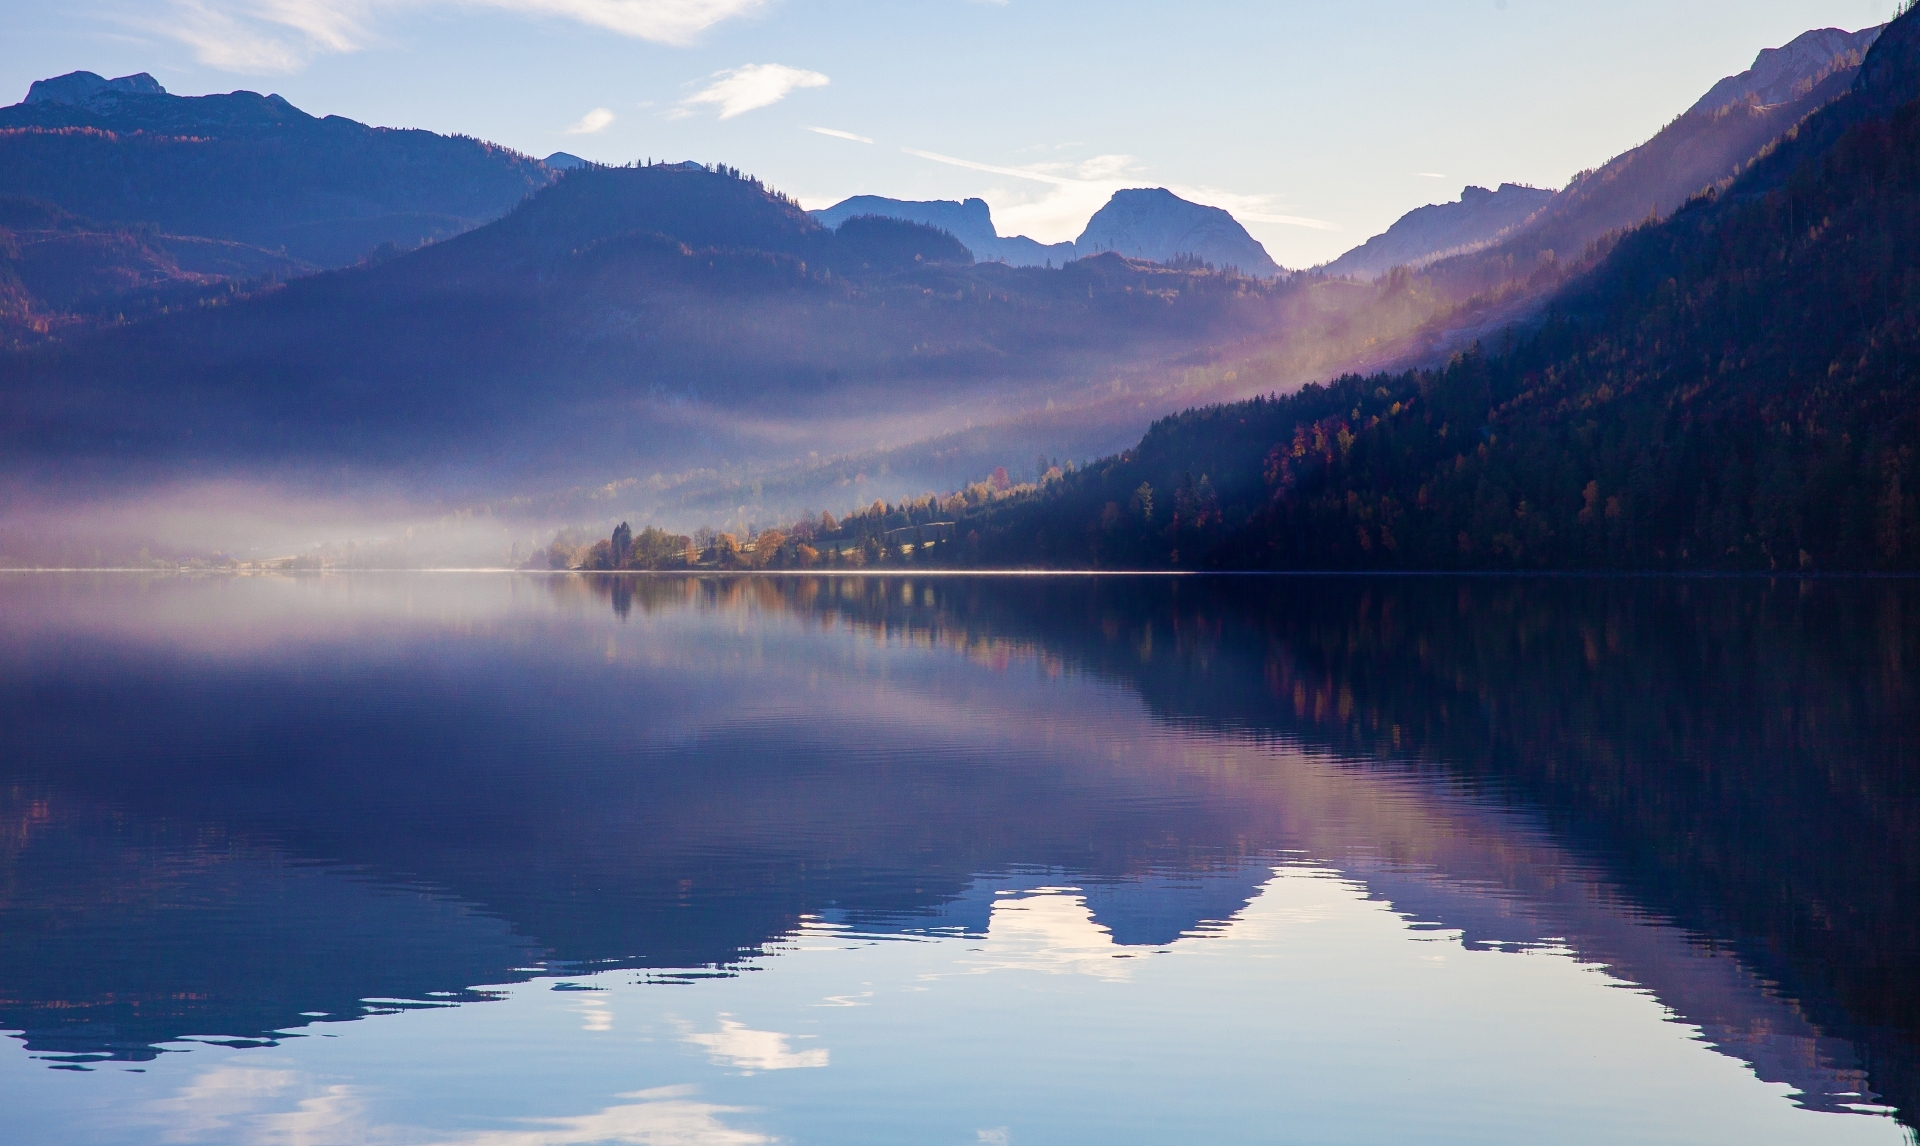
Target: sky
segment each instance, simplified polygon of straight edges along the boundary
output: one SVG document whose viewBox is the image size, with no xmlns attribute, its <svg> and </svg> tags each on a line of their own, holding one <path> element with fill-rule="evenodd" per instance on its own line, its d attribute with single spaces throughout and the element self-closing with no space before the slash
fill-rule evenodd
<svg viewBox="0 0 1920 1146">
<path fill-rule="evenodd" d="M 691 159 L 735 165 L 815 208 L 858 193 L 917 199 L 984 197 L 1002 233 L 1070 240 L 1115 189 L 1155 185 L 1232 211 L 1284 266 L 1313 266 L 1359 244 L 1412 207 L 1457 199 L 1462 186 L 1519 182 L 1552 188 L 1649 137 L 1722 77 L 1746 69 L 1757 52 L 1818 26 L 1856 29 L 1889 19 L 1896 0 L 1193 0 L 1180 4 L 1139 0 L 201 0 L 0 0 L 0 99 L 22 99 L 32 80 L 82 69 L 112 76 L 147 71 L 177 95 L 244 89 L 279 94 L 310 113 L 483 137 L 539 157 L 561 150 L 600 162 Z"/>
</svg>

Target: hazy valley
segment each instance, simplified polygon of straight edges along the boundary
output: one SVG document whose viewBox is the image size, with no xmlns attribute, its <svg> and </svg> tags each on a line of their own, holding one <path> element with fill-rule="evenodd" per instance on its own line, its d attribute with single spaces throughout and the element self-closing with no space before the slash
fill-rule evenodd
<svg viewBox="0 0 1920 1146">
<path fill-rule="evenodd" d="M 513 561 L 562 526 L 603 534 L 617 522 L 747 532 L 816 515 L 954 493 L 1005 468 L 1015 486 L 1059 469 L 1120 473 L 1180 429 L 1241 415 L 1203 411 L 1139 435 L 1166 414 L 1368 372 L 1435 369 L 1477 342 L 1542 347 L 1623 261 L 1617 244 L 1704 193 L 1724 196 L 1785 132 L 1850 91 L 1875 34 L 1809 33 L 1724 81 L 1648 142 L 1551 191 L 1508 185 L 1416 211 L 1343 257 L 1315 270 L 1282 270 L 1228 213 L 1152 189 L 1119 191 L 1073 244 L 1000 236 L 985 204 L 859 197 L 811 214 L 758 180 L 720 164 L 552 165 L 477 141 L 310 117 L 275 96 L 171 97 L 143 77 L 62 76 L 0 114 L 0 284 L 11 347 L 0 360 L 8 512 L 0 555 L 28 563 L 321 546 L 379 540 L 393 561 Z M 1207 437 L 1173 451 L 1179 467 L 1141 475 L 1168 510 L 1181 481 L 1205 482 L 1243 524 L 1266 512 L 1261 457 L 1332 416 L 1308 398 L 1258 405 L 1253 439 Z M 1016 512 L 1059 515 L 1071 489 L 1086 529 L 1132 505 L 1134 487 L 1088 495 L 1079 472 Z M 1128 561 L 1193 563 L 1201 551 L 1176 522 L 1144 520 Z M 997 562 L 1101 561 L 1103 545 L 987 544 Z M 1253 557 L 1209 535 L 1204 561 L 1371 562 L 1337 545 L 1313 558 Z M 1497 417 L 1484 411 L 1446 431 L 1490 437 Z M 1354 435 L 1372 415 L 1363 401 L 1345 409 Z M 1398 508 L 1418 491 L 1376 488 Z"/>
</svg>

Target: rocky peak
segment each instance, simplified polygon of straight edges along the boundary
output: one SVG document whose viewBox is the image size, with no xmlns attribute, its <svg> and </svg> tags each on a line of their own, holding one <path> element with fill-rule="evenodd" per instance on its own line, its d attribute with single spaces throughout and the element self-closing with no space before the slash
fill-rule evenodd
<svg viewBox="0 0 1920 1146">
<path fill-rule="evenodd" d="M 1732 105 L 1750 101 L 1764 107 L 1789 102 L 1808 91 L 1835 68 L 1857 66 L 1885 28 L 1883 24 L 1851 33 L 1834 27 L 1807 31 L 1781 47 L 1761 50 L 1750 70 L 1721 80 L 1689 110 L 1693 113 L 1712 114 Z"/>
<path fill-rule="evenodd" d="M 1006 263 L 1017 266 L 1037 266 L 1045 264 L 1063 264 L 1075 258 L 1073 243 L 1043 244 L 1023 236 L 999 237 L 989 206 L 983 199 L 916 201 L 906 201 L 871 195 L 855 196 L 826 209 L 809 212 L 821 225 L 835 229 L 852 219 L 864 216 L 876 216 L 912 222 L 942 230 L 954 236 L 978 261 Z"/>
<path fill-rule="evenodd" d="M 75 71 L 61 76 L 35 81 L 22 102 L 28 104 L 52 103 L 80 105 L 104 93 L 147 95 L 165 95 L 165 89 L 148 73 L 138 73 L 109 80 L 91 71 Z"/>
<path fill-rule="evenodd" d="M 1458 202 L 1423 206 L 1401 217 L 1388 230 L 1321 268 L 1325 274 L 1359 278 L 1372 278 L 1396 266 L 1422 266 L 1445 256 L 1483 245 L 1522 223 L 1553 199 L 1553 191 L 1503 182 L 1496 191 L 1478 186 L 1465 186 Z"/>
<path fill-rule="evenodd" d="M 1284 271 L 1228 211 L 1184 200 L 1163 187 L 1120 190 L 1091 219 L 1074 246 L 1081 257 L 1107 251 L 1164 264 L 1182 256 L 1193 256 L 1222 269 L 1232 267 L 1252 276 L 1273 277 Z"/>
</svg>

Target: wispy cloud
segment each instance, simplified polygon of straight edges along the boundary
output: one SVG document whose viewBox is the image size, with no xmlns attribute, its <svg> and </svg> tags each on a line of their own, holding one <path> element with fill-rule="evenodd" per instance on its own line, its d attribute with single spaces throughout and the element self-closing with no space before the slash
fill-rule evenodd
<svg viewBox="0 0 1920 1146">
<path fill-rule="evenodd" d="M 761 9 L 768 0 L 168 0 L 165 15 L 132 17 L 133 25 L 187 44 L 201 62 L 223 70 L 252 74 L 285 73 L 299 70 L 319 54 L 355 52 L 379 43 L 379 23 L 390 17 L 436 8 L 491 9 L 569 21 L 675 47 L 691 44 L 710 26 Z"/>
<path fill-rule="evenodd" d="M 807 126 L 806 130 L 823 135 L 857 142 L 870 145 L 875 143 L 874 139 L 866 137 L 849 132 L 831 128 L 816 126 Z"/>
<path fill-rule="evenodd" d="M 1057 185 L 1073 185 L 1083 181 L 1058 175 L 1037 167 L 1015 168 L 993 165 L 918 149 L 902 148 L 903 153 L 936 162 L 962 168 Z"/>
<path fill-rule="evenodd" d="M 577 121 L 565 129 L 566 134 L 573 135 L 593 134 L 601 132 L 615 121 L 616 116 L 609 108 L 599 107 L 588 112 Z"/>
<path fill-rule="evenodd" d="M 797 89 L 825 86 L 830 83 L 829 77 L 821 73 L 777 64 L 750 64 L 713 74 L 709 85 L 681 102 L 676 111 L 676 118 L 690 115 L 696 107 L 711 106 L 719 108 L 719 119 L 724 120 L 777 103 Z"/>
</svg>

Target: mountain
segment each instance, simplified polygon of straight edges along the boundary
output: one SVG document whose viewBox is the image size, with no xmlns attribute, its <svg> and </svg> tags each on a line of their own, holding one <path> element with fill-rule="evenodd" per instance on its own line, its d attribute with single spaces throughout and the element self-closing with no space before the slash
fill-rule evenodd
<svg viewBox="0 0 1920 1146">
<path fill-rule="evenodd" d="M 1043 244 L 1024 236 L 1000 237 L 985 201 L 974 197 L 963 201 L 904 201 L 877 196 L 863 195 L 846 199 L 830 208 L 810 212 L 824 226 L 835 229 L 849 219 L 865 215 L 905 220 L 947 231 L 966 246 L 976 260 L 1018 266 L 1062 265 L 1078 257 L 1073 243 Z"/>
<path fill-rule="evenodd" d="M 1761 53 L 1768 89 L 1792 93 L 1783 103 L 1765 104 L 1739 98 L 1713 107 L 1716 97 L 1704 100 L 1672 121 L 1646 143 L 1578 176 L 1526 221 L 1482 248 L 1433 262 L 1426 270 L 1436 290 L 1447 298 L 1464 299 L 1490 291 L 1536 297 L 1588 267 L 1614 235 L 1654 218 L 1666 218 L 1700 192 L 1728 183 L 1799 121 L 1848 90 L 1862 58 L 1857 43 L 1877 37 L 1877 28 L 1853 34 L 1815 32 L 1798 37 L 1788 47 Z M 1740 76 L 1715 86 L 1737 92 L 1751 85 Z"/>
<path fill-rule="evenodd" d="M 1712 114 L 1742 102 L 1765 106 L 1788 103 L 1806 94 L 1837 61 L 1851 60 L 1850 66 L 1857 65 L 1885 26 L 1880 25 L 1853 32 L 1832 28 L 1810 30 L 1781 47 L 1762 50 L 1749 70 L 1720 81 L 1688 111 L 1695 113 Z"/>
<path fill-rule="evenodd" d="M 1042 244 L 1026 237 L 999 237 L 986 202 L 976 198 L 963 201 L 904 201 L 875 196 L 857 196 L 811 214 L 825 226 L 838 226 L 846 219 L 867 215 L 907 220 L 946 230 L 968 247 L 976 259 L 1018 266 L 1058 265 L 1110 251 L 1131 258 L 1166 264 L 1183 256 L 1255 277 L 1272 278 L 1284 272 L 1227 211 L 1186 201 L 1164 189 L 1119 190 L 1091 219 L 1075 243 Z"/>
<path fill-rule="evenodd" d="M 1844 87 L 1732 180 L 1693 199 L 1669 218 L 1633 229 L 1553 297 L 1551 317 L 1524 338 L 1509 332 L 1499 350 L 1471 349 L 1441 368 L 1343 378 L 1290 395 L 1190 411 L 1158 423 L 1133 450 L 1077 472 L 1019 503 L 985 510 L 958 527 L 976 536 L 975 559 L 993 564 L 1468 569 L 1592 567 L 1895 570 L 1920 569 L 1920 374 L 1920 164 L 1920 13 L 1910 9 L 1887 27 Z M 1720 119 L 1754 115 L 1750 103 L 1715 112 Z"/>
<path fill-rule="evenodd" d="M 1109 253 L 1056 270 L 977 264 L 951 234 L 904 221 L 857 216 L 829 232 L 791 201 L 734 171 L 679 164 L 571 170 L 496 222 L 390 260 L 304 278 L 218 307 L 201 307 L 0 358 L 0 450 L 7 471 L 51 490 L 81 479 L 126 491 L 146 482 L 237 473 L 325 473 L 338 480 L 443 482 L 471 494 L 616 473 L 647 473 L 873 445 L 881 435 L 907 440 L 1029 408 L 1050 387 L 1107 383 L 1121 369 L 1245 339 L 1274 325 L 1280 289 L 1217 274 L 1161 268 Z"/>
<path fill-rule="evenodd" d="M 150 74 L 140 73 L 109 80 L 92 72 L 76 71 L 65 75 L 33 82 L 23 104 L 51 103 L 64 104 L 80 104 L 99 95 L 113 92 L 164 96 L 165 90 Z"/>
<path fill-rule="evenodd" d="M 236 283 L 295 277 L 317 269 L 273 252 L 221 240 L 157 234 L 150 229 L 102 226 L 38 200 L 0 197 L 0 346 L 21 346 L 91 327 L 161 312 L 169 308 L 226 300 Z"/>
<path fill-rule="evenodd" d="M 1495 192 L 1469 187 L 1459 202 L 1416 208 L 1387 230 L 1318 270 L 1330 275 L 1371 279 L 1401 265 L 1423 271 L 1436 300 L 1461 312 L 1441 315 L 1428 339 L 1429 353 L 1448 354 L 1472 338 L 1529 313 L 1552 289 L 1591 266 L 1613 236 L 1650 218 L 1663 218 L 1704 189 L 1732 178 L 1793 124 L 1846 89 L 1862 57 L 1882 30 L 1877 26 L 1852 33 L 1830 28 L 1806 32 L 1785 46 L 1761 51 L 1752 69 L 1722 81 L 1646 143 L 1576 177 L 1558 193 L 1505 183 Z"/>
<path fill-rule="evenodd" d="M 149 226 L 165 233 L 228 241 L 283 252 L 292 259 L 321 266 L 349 266 L 385 243 L 405 250 L 497 218 L 552 179 L 554 173 L 539 161 L 473 138 L 373 127 L 337 116 L 311 117 L 278 96 L 247 92 L 191 97 L 170 95 L 145 74 L 107 81 L 92 73 L 78 72 L 34 83 L 24 102 L 0 109 L 0 195 L 42 200 L 107 226 Z"/>
<path fill-rule="evenodd" d="M 1435 260 L 1487 242 L 1523 222 L 1555 197 L 1553 191 L 1504 182 L 1496 191 L 1474 186 L 1465 187 L 1458 202 L 1420 207 L 1401 217 L 1386 231 L 1318 269 L 1327 275 L 1372 278 L 1398 266 L 1419 267 Z"/>
<path fill-rule="evenodd" d="M 554 152 L 546 157 L 542 161 L 545 166 L 554 171 L 563 171 L 570 170 L 588 165 L 588 161 L 569 153 L 561 152 Z"/>
<path fill-rule="evenodd" d="M 1120 190 L 1092 217 L 1074 246 L 1082 258 L 1105 250 L 1165 264 L 1185 255 L 1224 268 L 1233 268 L 1255 277 L 1272 278 L 1284 271 L 1226 210 L 1188 202 L 1163 188 Z"/>
</svg>

